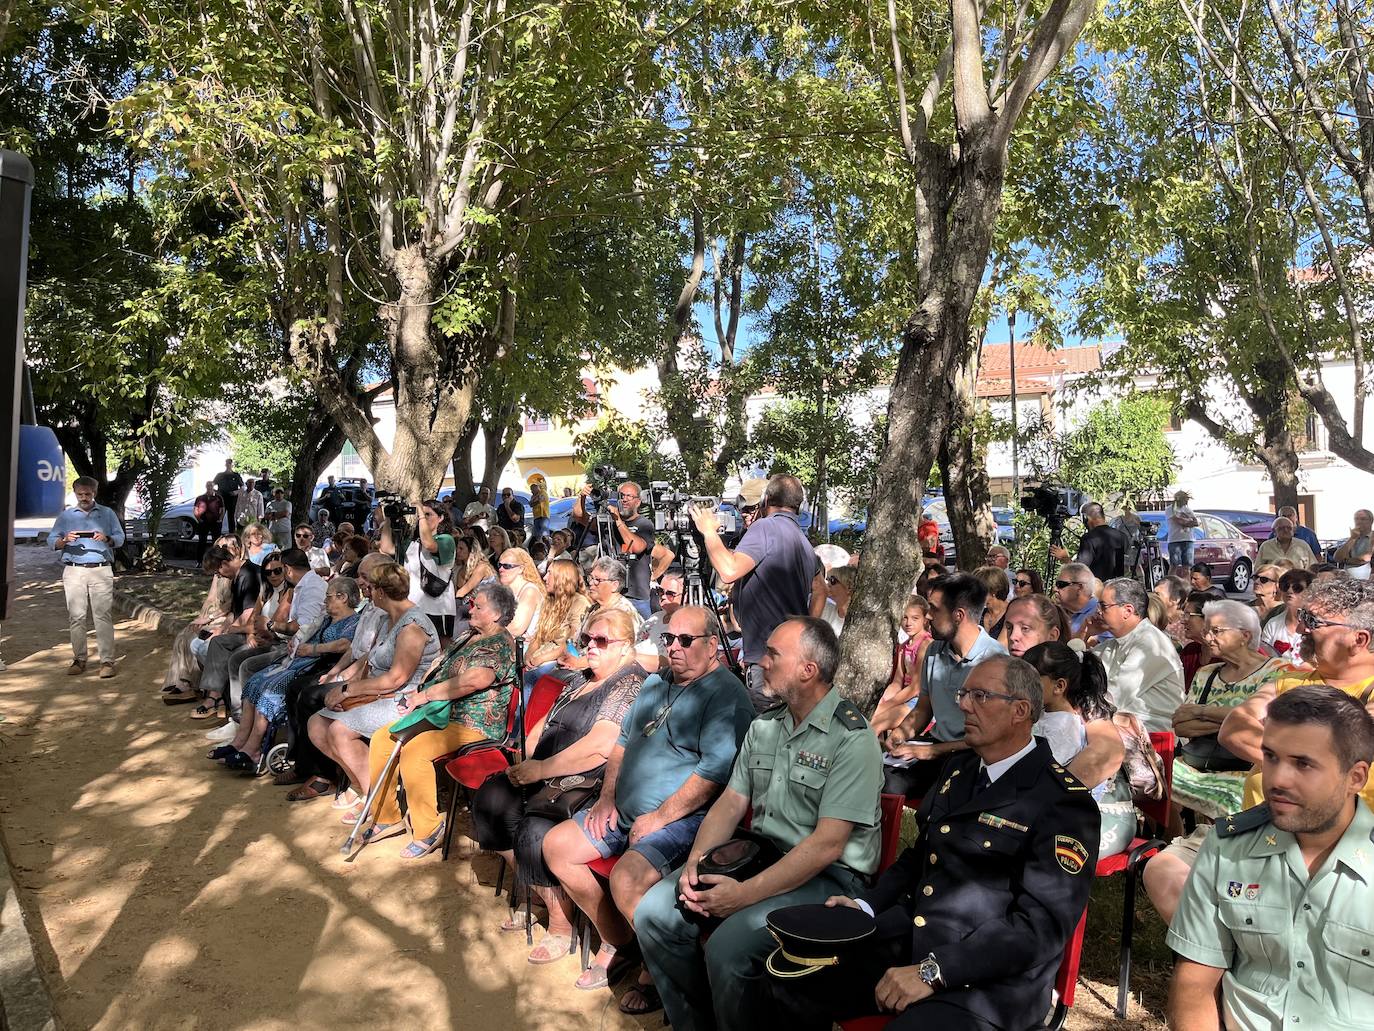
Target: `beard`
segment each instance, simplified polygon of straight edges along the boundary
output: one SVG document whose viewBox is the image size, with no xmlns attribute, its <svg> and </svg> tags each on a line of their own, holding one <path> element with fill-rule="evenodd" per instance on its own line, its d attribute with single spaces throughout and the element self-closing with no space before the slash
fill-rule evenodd
<svg viewBox="0 0 1374 1031">
<path fill-rule="evenodd" d="M 1295 812 L 1281 815 L 1275 813 L 1272 817 L 1272 823 L 1281 830 L 1295 834 L 1311 834 L 1325 832 L 1335 825 L 1344 813 L 1348 802 L 1348 796 L 1343 792 L 1304 806 Z M 1285 798 L 1286 801 L 1299 801 L 1295 799 Z"/>
</svg>

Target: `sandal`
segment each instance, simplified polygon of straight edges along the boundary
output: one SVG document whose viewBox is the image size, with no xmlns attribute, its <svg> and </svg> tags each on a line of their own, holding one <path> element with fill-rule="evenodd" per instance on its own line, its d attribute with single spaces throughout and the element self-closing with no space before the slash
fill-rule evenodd
<svg viewBox="0 0 1374 1031">
<path fill-rule="evenodd" d="M 499 925 L 499 930 L 504 933 L 511 933 L 524 931 L 526 926 L 526 910 L 522 907 L 519 911 L 511 910 L 508 918 Z M 539 921 L 532 908 L 529 912 L 531 924 L 537 924 Z"/>
<path fill-rule="evenodd" d="M 572 935 L 553 935 L 547 934 L 528 955 L 527 962 L 532 965 L 543 965 L 555 962 L 571 954 L 572 950 Z"/>
<path fill-rule="evenodd" d="M 351 810 L 361 803 L 364 798 L 351 788 L 337 793 L 331 807 L 338 810 Z"/>
<path fill-rule="evenodd" d="M 284 770 L 274 775 L 272 781 L 273 786 L 293 786 L 306 783 L 307 778 L 296 770 L 295 765 L 291 764 Z M 325 781 L 329 786 L 329 792 L 332 793 L 333 787 L 332 783 Z"/>
<path fill-rule="evenodd" d="M 652 982 L 647 984 L 638 983 L 630 987 L 619 1002 L 618 1008 L 621 1013 L 632 1016 L 646 1015 L 664 1009 L 660 994 Z M 636 1005 L 637 1000 L 640 1004 Z"/>
<path fill-rule="evenodd" d="M 208 697 L 189 714 L 192 719 L 199 720 L 214 718 L 227 718 L 227 704 L 222 698 Z M 223 715 L 220 710 L 224 710 Z"/>
<path fill-rule="evenodd" d="M 363 815 L 363 803 L 360 801 L 347 810 L 341 818 L 341 822 L 346 826 L 354 826 Z"/>
<path fill-rule="evenodd" d="M 254 758 L 242 751 L 236 750 L 234 754 L 225 760 L 224 765 L 226 769 L 252 776 L 257 776 L 263 757 Z"/>
<path fill-rule="evenodd" d="M 364 845 L 399 835 L 407 829 L 404 821 L 399 820 L 390 824 L 375 824 L 366 830 L 359 840 Z"/>
<path fill-rule="evenodd" d="M 222 764 L 237 754 L 239 750 L 231 744 L 227 744 L 218 747 L 207 753 L 207 759 Z"/>
<path fill-rule="evenodd" d="M 400 857 L 404 859 L 419 859 L 433 852 L 441 846 L 445 828 L 443 821 L 429 837 L 414 840 L 399 853 Z"/>
<path fill-rule="evenodd" d="M 593 961 L 574 982 L 574 987 L 580 990 L 592 991 L 610 987 L 607 968 Z"/>
<path fill-rule="evenodd" d="M 194 691 L 179 691 L 175 689 L 171 689 L 170 693 L 163 693 L 162 700 L 164 704 L 169 706 L 192 703 L 197 701 L 200 697 L 198 693 Z"/>
<path fill-rule="evenodd" d="M 310 800 L 324 796 L 331 793 L 334 785 L 321 778 L 315 778 L 288 793 L 285 798 L 289 802 L 298 802 Z"/>
</svg>

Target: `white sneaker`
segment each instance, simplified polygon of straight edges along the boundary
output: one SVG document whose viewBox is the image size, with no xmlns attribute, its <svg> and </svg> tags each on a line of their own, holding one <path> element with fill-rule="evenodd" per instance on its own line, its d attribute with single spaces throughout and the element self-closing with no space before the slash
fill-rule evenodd
<svg viewBox="0 0 1374 1031">
<path fill-rule="evenodd" d="M 238 725 L 230 720 L 223 725 L 205 733 L 205 738 L 213 742 L 220 743 L 227 743 L 235 738 L 238 731 Z"/>
<path fill-rule="evenodd" d="M 3 659 L 0 659 L 0 672 L 5 672 L 7 668 L 5 663 L 4 663 Z"/>
</svg>

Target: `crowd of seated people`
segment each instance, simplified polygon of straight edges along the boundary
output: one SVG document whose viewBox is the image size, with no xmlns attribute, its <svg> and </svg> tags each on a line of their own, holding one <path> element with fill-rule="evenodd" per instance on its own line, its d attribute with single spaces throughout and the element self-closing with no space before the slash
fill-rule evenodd
<svg viewBox="0 0 1374 1031">
<path fill-rule="evenodd" d="M 1086 566 L 1065 563 L 1049 591 L 1035 569 L 1010 570 L 1009 555 L 971 573 L 950 573 L 931 546 L 898 622 L 891 671 L 869 720 L 835 691 L 839 631 L 860 583 L 854 562 L 829 571 L 815 614 L 782 617 L 758 665 L 773 708 L 760 713 L 730 657 L 739 642 L 711 608 L 684 604 L 685 579 L 652 549 L 574 551 L 580 535 L 556 530 L 546 540 L 433 500 L 416 504 L 415 534 L 399 555 L 384 515 L 373 512 L 370 533 L 308 526 L 283 549 L 253 523 L 207 550 L 203 568 L 213 576 L 200 614 L 176 640 L 163 691 L 167 703 L 202 700 L 193 717 L 231 714 L 208 757 L 232 772 L 261 775 L 271 743 L 289 740 L 288 762 L 273 778 L 292 803 L 330 798 L 345 833 L 361 821 L 358 846 L 407 835 L 401 857 L 422 860 L 445 841 L 440 759 L 469 744 L 504 738 L 510 708 L 546 676 L 560 682 L 550 711 L 527 732 L 527 753 L 470 795 L 470 837 L 512 869 L 511 910 L 500 929 L 521 932 L 543 911 L 546 930 L 527 955 L 531 964 L 554 964 L 571 954 L 578 910 L 595 930 L 599 948 L 572 984 L 594 992 L 634 975 L 619 1007 L 632 1016 L 664 1009 L 675 1026 L 757 1027 L 767 1015 L 787 1012 L 799 1024 L 882 1009 L 948 1019 L 937 1002 L 1000 1028 L 998 995 L 1013 983 L 1048 1003 L 1047 976 L 1087 899 L 1077 875 L 1127 846 L 1140 828 L 1136 803 L 1161 787 L 1148 762 L 1149 731 L 1172 730 L 1178 741 L 1168 848 L 1147 866 L 1146 887 L 1167 922 L 1179 905 L 1200 852 L 1216 837 L 1212 824 L 1264 798 L 1251 768 L 1264 765 L 1264 704 L 1289 689 L 1324 683 L 1368 703 L 1374 690 L 1374 590 L 1337 570 L 1261 567 L 1269 582 L 1253 604 L 1228 600 L 1195 568 L 1192 583 L 1171 576 L 1150 593 L 1132 578 L 1097 580 Z M 946 848 L 966 879 L 951 888 L 991 925 L 1015 909 L 1031 945 L 973 959 L 965 940 L 924 933 L 922 900 L 875 884 L 880 791 L 898 793 L 923 812 L 946 812 L 962 790 L 978 792 L 1005 775 L 1033 820 L 997 842 L 995 870 L 960 852 L 965 830 L 921 845 L 934 857 Z M 920 963 L 927 947 L 963 988 L 886 992 L 864 1003 L 837 989 L 799 1014 L 769 986 L 763 962 L 775 943 L 765 918 L 782 905 L 826 900 L 888 917 L 904 911 L 903 935 L 871 963 Z M 1007 868 L 1039 863 L 1032 844 L 1048 827 L 1059 844 L 1054 876 L 1071 878 L 1053 907 L 1006 882 Z M 768 864 L 742 881 L 697 871 L 705 853 L 735 836 L 746 816 Z M 651 557 L 655 590 L 646 619 L 630 567 Z M 902 877 L 930 880 L 923 853 L 904 866 Z M 421 733 L 392 732 L 410 714 L 433 720 Z M 608 878 L 592 866 L 616 859 Z"/>
</svg>

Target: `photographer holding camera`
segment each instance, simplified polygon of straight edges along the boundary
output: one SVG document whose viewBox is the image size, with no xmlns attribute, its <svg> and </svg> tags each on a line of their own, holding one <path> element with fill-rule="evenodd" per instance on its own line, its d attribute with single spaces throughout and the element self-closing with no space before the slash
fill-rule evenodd
<svg viewBox="0 0 1374 1031">
<path fill-rule="evenodd" d="M 1109 525 L 1102 505 L 1090 501 L 1081 508 L 1081 515 L 1088 529 L 1080 540 L 1079 550 L 1075 561 L 1088 567 L 1097 579 L 1104 582 L 1125 575 L 1125 557 L 1131 543 L 1125 533 Z M 1068 551 L 1060 545 L 1050 548 L 1051 553 L 1059 562 L 1066 562 L 1070 560 Z"/>
<path fill-rule="evenodd" d="M 758 713 L 778 703 L 764 688 L 761 662 L 769 635 L 787 619 L 801 613 L 819 616 L 827 598 L 823 567 L 800 525 L 799 514 L 805 495 L 800 479 L 790 475 L 777 475 L 768 480 L 752 479 L 741 485 L 737 506 L 745 518 L 747 527 L 735 550 L 729 550 L 719 534 L 719 518 L 712 510 L 699 506 L 692 509 L 692 519 L 705 542 L 707 554 L 722 584 L 735 585 L 733 607 L 742 635 L 741 661 L 745 664 L 746 686 Z"/>
<path fill-rule="evenodd" d="M 608 499 L 601 501 L 598 495 L 604 494 L 604 489 L 590 482 L 584 485 L 574 503 L 570 519 L 586 528 L 586 536 L 595 539 L 596 529 L 590 525 L 592 518 L 588 511 L 586 501 L 589 496 L 603 504 L 613 523 L 616 539 L 606 542 L 628 567 L 628 586 L 625 595 L 644 619 L 651 615 L 650 592 L 651 558 L 655 543 L 654 524 L 640 514 L 641 492 L 639 485 L 631 481 L 620 483 L 617 493 L 618 506 Z"/>
</svg>

